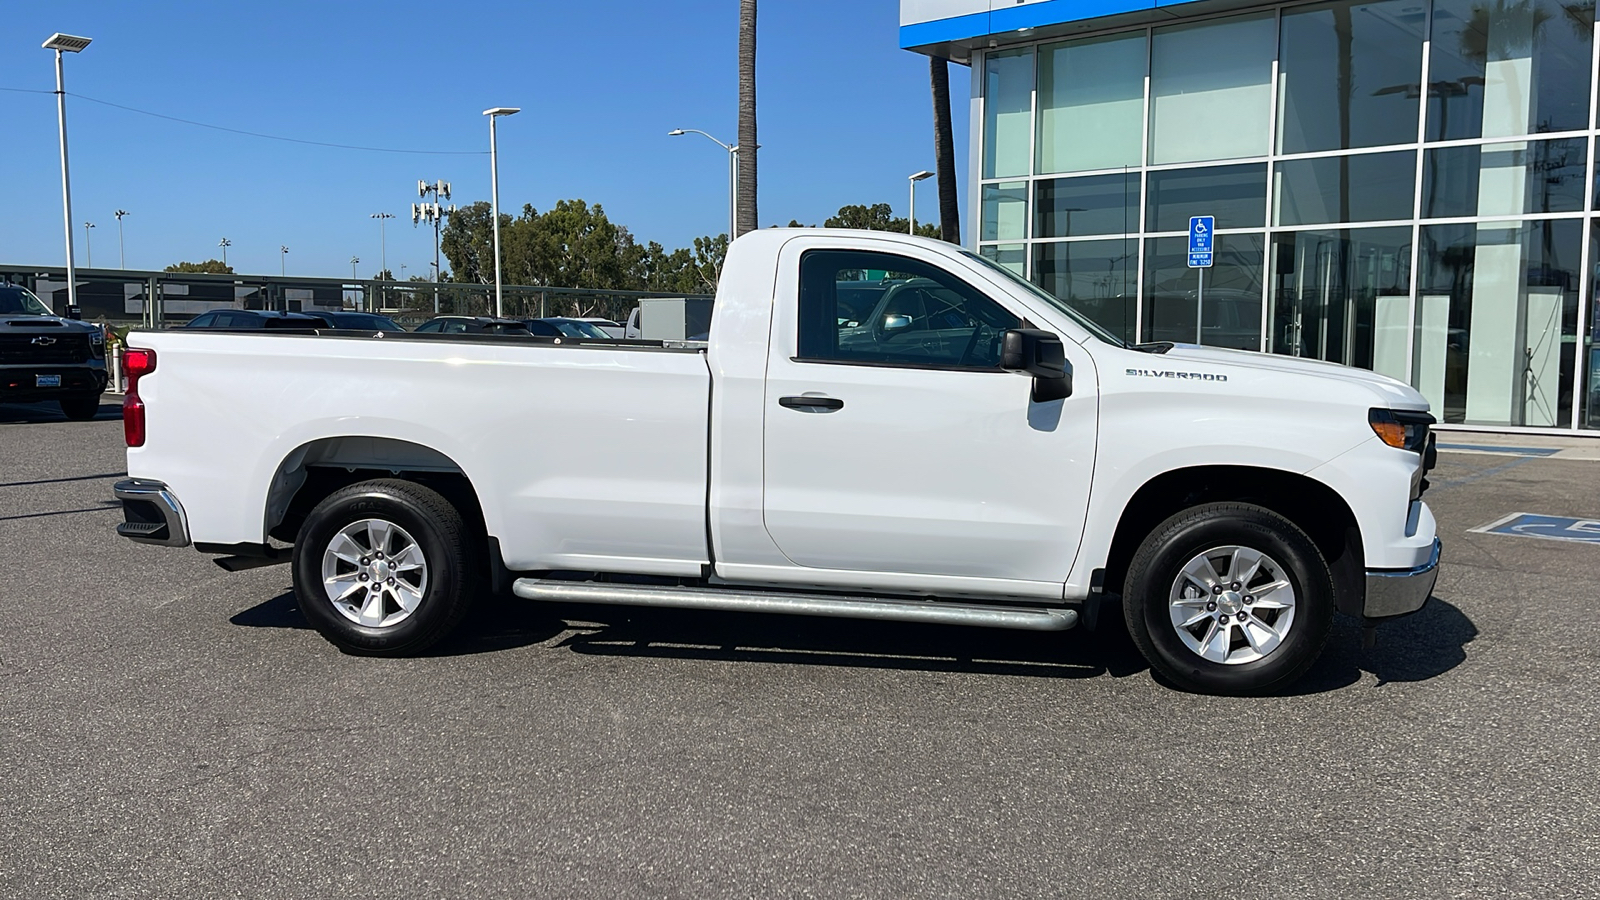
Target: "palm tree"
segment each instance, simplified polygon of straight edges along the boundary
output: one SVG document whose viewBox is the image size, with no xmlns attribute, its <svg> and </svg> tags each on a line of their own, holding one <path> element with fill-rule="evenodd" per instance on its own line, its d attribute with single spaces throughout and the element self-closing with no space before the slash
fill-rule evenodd
<svg viewBox="0 0 1600 900">
<path fill-rule="evenodd" d="M 758 229 L 757 198 L 757 131 L 755 74 L 756 66 L 756 34 L 757 0 L 740 0 L 738 68 L 739 72 L 738 167 L 737 235 Z"/>
<path fill-rule="evenodd" d="M 934 112 L 934 142 L 941 228 L 941 238 L 946 242 L 960 244 L 959 208 L 955 167 L 949 86 L 948 61 L 933 55 L 930 59 L 930 75 Z"/>
</svg>

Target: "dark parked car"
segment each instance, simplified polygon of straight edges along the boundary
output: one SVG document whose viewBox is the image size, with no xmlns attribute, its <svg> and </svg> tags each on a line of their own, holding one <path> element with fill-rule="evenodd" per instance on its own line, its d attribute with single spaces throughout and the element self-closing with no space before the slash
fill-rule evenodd
<svg viewBox="0 0 1600 900">
<path fill-rule="evenodd" d="M 198 316 L 186 324 L 187 328 L 239 329 L 303 329 L 336 327 L 322 315 L 288 312 L 233 309 L 209 311 Z"/>
<path fill-rule="evenodd" d="M 93 324 L 57 317 L 33 293 L 17 285 L 0 283 L 0 402 L 31 402 L 55 400 L 66 417 L 76 420 L 92 419 L 99 410 L 100 396 L 107 386 L 104 331 Z"/>
<path fill-rule="evenodd" d="M 612 336 L 597 325 L 588 321 L 578 319 L 561 317 L 549 317 L 540 319 L 528 319 L 523 321 L 530 333 L 537 336 L 566 337 L 609 340 Z"/>
<path fill-rule="evenodd" d="M 415 331 L 419 333 L 467 334 L 510 334 L 525 335 L 529 334 L 528 328 L 522 321 L 484 316 L 480 317 L 458 316 L 438 316 L 421 325 Z"/>
<path fill-rule="evenodd" d="M 341 312 L 320 312 L 316 314 L 329 321 L 334 328 L 384 332 L 404 332 L 405 329 L 388 317 L 371 313 L 339 311 Z"/>
</svg>

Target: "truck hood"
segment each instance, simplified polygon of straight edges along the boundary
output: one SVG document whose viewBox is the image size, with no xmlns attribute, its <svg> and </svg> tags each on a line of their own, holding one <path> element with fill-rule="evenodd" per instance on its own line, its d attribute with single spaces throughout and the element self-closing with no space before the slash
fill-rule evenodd
<svg viewBox="0 0 1600 900">
<path fill-rule="evenodd" d="M 1176 344 L 1164 354 L 1153 355 L 1152 359 L 1173 363 L 1181 361 L 1339 381 L 1363 386 L 1373 391 L 1379 398 L 1382 405 L 1390 408 L 1427 411 L 1430 404 L 1418 391 L 1401 381 L 1367 370 L 1324 361 L 1250 351 L 1218 348 L 1189 344 Z"/>
<path fill-rule="evenodd" d="M 50 316 L 0 315 L 0 332 L 78 333 L 83 333 L 98 330 L 97 326 L 80 321 Z"/>
</svg>

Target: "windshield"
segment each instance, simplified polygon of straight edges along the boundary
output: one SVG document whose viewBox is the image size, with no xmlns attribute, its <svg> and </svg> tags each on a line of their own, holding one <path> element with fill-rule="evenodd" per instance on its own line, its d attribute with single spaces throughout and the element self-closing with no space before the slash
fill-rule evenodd
<svg viewBox="0 0 1600 900">
<path fill-rule="evenodd" d="M 1127 348 L 1128 344 L 1045 290 L 1028 281 L 1011 270 L 977 254 L 962 250 L 964 256 L 990 270 L 1001 274 L 1009 281 L 1025 289 L 1032 295 L 1046 302 L 1051 306 L 1067 315 L 1075 322 L 1101 341 L 1118 347 Z"/>
<path fill-rule="evenodd" d="M 0 315 L 52 316 L 53 314 L 33 293 L 19 286 L 9 285 L 0 285 Z"/>
<path fill-rule="evenodd" d="M 609 339 L 609 335 L 594 325 L 587 322 L 575 320 L 554 320 L 553 324 L 567 336 L 576 337 Z"/>
</svg>

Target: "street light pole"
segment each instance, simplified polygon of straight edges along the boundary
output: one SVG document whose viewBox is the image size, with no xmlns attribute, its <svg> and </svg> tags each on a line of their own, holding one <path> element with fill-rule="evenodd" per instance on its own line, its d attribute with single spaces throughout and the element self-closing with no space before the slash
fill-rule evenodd
<svg viewBox="0 0 1600 900">
<path fill-rule="evenodd" d="M 86 268 L 92 268 L 92 246 L 90 238 L 90 230 L 96 227 L 94 223 L 85 221 L 84 225 L 86 237 Z"/>
<path fill-rule="evenodd" d="M 737 211 L 738 164 L 738 147 L 724 142 L 701 130 L 680 128 L 669 131 L 668 136 L 680 136 L 691 133 L 703 136 L 720 146 L 729 154 L 729 227 L 728 234 L 731 242 L 736 233 Z"/>
<path fill-rule="evenodd" d="M 380 223 L 380 279 L 392 280 L 392 274 L 388 272 L 386 262 L 386 237 L 385 230 L 386 220 L 395 216 L 385 212 L 370 214 L 370 218 L 377 219 Z M 380 308 L 384 305 L 380 299 Z M 380 291 L 386 290 L 380 286 Z"/>
<path fill-rule="evenodd" d="M 222 262 L 225 269 L 227 266 L 227 262 L 226 258 L 227 248 L 231 246 L 232 243 L 230 239 L 225 237 L 220 240 L 218 245 L 222 251 Z"/>
<path fill-rule="evenodd" d="M 386 220 L 394 218 L 394 215 L 386 212 L 382 212 L 372 214 L 368 217 L 379 220 L 380 224 L 380 264 L 383 272 L 387 272 L 386 259 L 386 234 L 385 230 Z"/>
<path fill-rule="evenodd" d="M 915 236 L 915 192 L 917 183 L 935 175 L 930 171 L 920 171 L 909 176 L 910 192 L 910 204 L 908 214 L 908 233 Z"/>
<path fill-rule="evenodd" d="M 126 269 L 125 254 L 125 249 L 123 239 L 123 233 L 122 220 L 124 216 L 128 215 L 127 211 L 119 209 L 114 212 L 114 217 L 116 218 L 119 235 L 119 268 L 124 270 Z"/>
<path fill-rule="evenodd" d="M 42 44 L 42 48 L 53 50 L 55 54 L 56 88 L 63 195 L 68 301 L 69 312 L 77 306 L 76 278 L 73 240 L 67 132 L 65 117 L 65 101 L 63 63 L 63 52 L 80 52 L 92 43 L 92 39 L 56 33 Z"/>
<path fill-rule="evenodd" d="M 286 275 L 286 255 L 289 250 L 288 246 L 280 245 L 280 276 L 283 277 Z"/>
<path fill-rule="evenodd" d="M 503 295 L 500 226 L 498 210 L 498 179 L 496 121 L 499 117 L 513 115 L 520 112 L 520 108 L 498 107 L 483 111 L 483 115 L 489 117 L 491 145 L 491 182 L 494 254 L 495 290 L 495 317 L 503 317 Z"/>
</svg>

